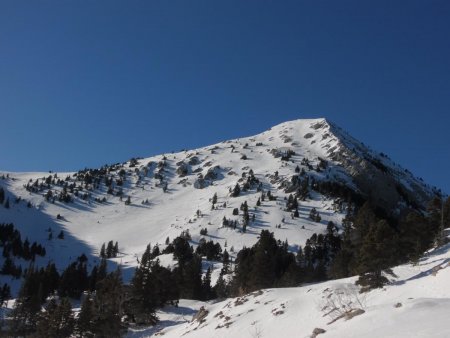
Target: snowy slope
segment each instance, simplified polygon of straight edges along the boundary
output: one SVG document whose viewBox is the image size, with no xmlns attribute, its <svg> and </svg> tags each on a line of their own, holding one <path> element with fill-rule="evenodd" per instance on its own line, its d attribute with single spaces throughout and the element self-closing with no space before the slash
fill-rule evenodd
<svg viewBox="0 0 450 338">
<path fill-rule="evenodd" d="M 146 329 L 133 329 L 127 337 L 147 337 L 161 335 L 168 338 L 175 337 L 197 338 L 216 337 L 311 337 L 315 328 L 326 330 L 320 337 L 346 338 L 355 337 L 377 338 L 382 337 L 402 338 L 419 337 L 450 337 L 450 324 L 448 320 L 450 305 L 450 244 L 440 249 L 429 253 L 415 266 L 407 264 L 394 268 L 395 277 L 389 276 L 391 283 L 382 289 L 377 289 L 365 294 L 358 293 L 358 289 L 354 284 L 356 278 L 349 278 L 295 288 L 270 289 L 253 292 L 245 296 L 213 303 L 182 301 L 179 308 L 168 307 L 158 313 L 161 320 L 157 327 Z M 362 309 L 363 313 L 350 319 L 337 319 L 338 311 L 331 312 L 330 304 L 347 305 L 349 309 Z M 203 319 L 192 319 L 201 307 L 205 309 Z"/>
<path fill-rule="evenodd" d="M 200 229 L 207 228 L 208 233 L 205 237 L 219 243 L 229 251 L 236 253 L 244 246 L 253 246 L 262 228 L 274 232 L 275 238 L 289 241 L 290 249 L 295 251 L 315 232 L 323 232 L 330 220 L 339 226 L 343 216 L 342 209 L 336 208 L 336 199 L 311 191 L 310 198 L 300 202 L 300 217 L 293 219 L 285 209 L 287 194 L 284 189 L 295 173 L 296 166 L 305 171 L 310 178 L 338 182 L 362 194 L 366 194 L 361 176 L 379 175 L 387 187 L 394 180 L 415 196 L 422 196 L 423 200 L 416 201 L 420 205 L 433 194 L 432 189 L 387 158 L 372 151 L 325 119 L 288 121 L 256 136 L 228 141 L 193 150 L 139 159 L 137 164 L 130 161 L 120 165 L 108 175 L 115 180 L 119 177 L 119 168 L 126 172 L 123 188 L 124 199 L 107 193 L 107 187 L 101 182 L 98 188 L 84 184 L 79 196 L 70 203 L 46 201 L 44 195 L 49 189 L 36 192 L 28 192 L 24 186 L 39 179 L 41 183 L 50 173 L 2 173 L 10 177 L 0 181 L 11 200 L 11 209 L 0 208 L 0 222 L 12 222 L 31 240 L 46 244 L 48 254 L 37 263 L 45 264 L 49 260 L 55 261 L 61 269 L 83 252 L 92 258 L 90 264 L 94 264 L 102 243 L 112 240 L 119 242 L 120 256 L 110 261 L 123 265 L 126 279 L 130 276 L 147 244 L 164 246 L 167 236 L 172 240 L 184 230 L 190 230 L 193 246 L 201 239 Z M 254 186 L 237 197 L 230 197 L 230 191 L 238 182 L 242 185 L 251 168 L 261 184 L 261 188 L 278 197 L 276 201 L 266 200 L 256 209 L 256 203 L 261 194 Z M 250 215 L 255 214 L 255 222 L 251 223 L 246 232 L 221 226 L 223 218 L 241 220 L 243 216 L 233 216 L 231 212 L 245 201 L 249 204 Z M 64 240 L 47 240 L 49 227 L 56 234 L 63 229 L 66 235 Z M 57 173 L 57 178 L 81 185 L 71 173 Z M 312 208 L 316 208 L 321 216 L 321 222 L 313 222 L 308 217 Z M 215 210 L 211 209 L 211 199 L 216 192 L 218 199 Z M 63 190 L 61 186 L 51 185 L 50 189 L 55 193 Z M 288 151 L 295 153 L 287 160 L 280 157 Z M 317 166 L 324 161 L 328 164 L 317 172 Z M 132 205 L 125 205 L 124 201 L 129 195 Z M 214 279 L 221 267 L 215 266 Z M 397 206 L 404 204 L 403 200 L 395 200 Z M 90 194 L 85 200 L 80 196 L 85 193 Z M 107 202 L 101 203 L 96 200 L 105 198 Z M 18 197 L 22 197 L 19 203 L 13 201 Z M 27 202 L 31 202 L 32 208 L 27 208 Z M 371 170 L 368 175 L 364 175 L 366 169 Z M 383 173 L 379 173 L 380 162 Z M 199 179 L 199 175 L 203 176 L 206 180 Z"/>
<path fill-rule="evenodd" d="M 134 160 L 109 167 L 106 177 L 113 180 L 113 195 L 103 181 L 85 184 L 78 173 L 20 173 L 0 173 L 0 183 L 10 201 L 10 209 L 0 207 L 0 223 L 12 223 L 22 232 L 22 237 L 45 245 L 47 254 L 37 258 L 37 266 L 53 262 L 62 270 L 83 252 L 88 256 L 90 268 L 97 263 L 100 245 L 111 240 L 119 242 L 119 257 L 109 260 L 111 268 L 118 263 L 122 266 L 125 281 L 129 280 L 147 244 L 165 246 L 166 237 L 173 239 L 188 229 L 192 237 L 191 244 L 195 246 L 202 237 L 219 243 L 230 252 L 232 259 L 242 247 L 254 245 L 262 228 L 270 230 L 278 240 L 288 240 L 290 250 L 295 251 L 314 233 L 324 232 L 328 222 L 332 221 L 339 227 L 344 216 L 345 203 L 342 199 L 311 190 L 307 199 L 299 202 L 300 217 L 294 219 L 285 208 L 293 177 L 301 175 L 295 170 L 302 171 L 310 180 L 339 183 L 366 198 L 370 197 L 386 209 L 398 212 L 408 204 L 421 209 L 436 191 L 381 153 L 373 151 L 325 119 L 287 121 L 255 136 L 222 142 L 198 149 Z M 155 328 L 131 328 L 128 337 L 148 337 L 162 334 L 166 337 L 310 337 L 316 327 L 326 330 L 322 337 L 449 337 L 450 333 L 446 318 L 450 304 L 449 246 L 435 252 L 431 252 L 416 266 L 404 265 L 394 269 L 396 276 L 390 276 L 392 283 L 383 289 L 360 295 L 354 285 L 355 278 L 351 278 L 295 288 L 262 290 L 242 297 L 213 303 L 181 300 L 179 308 L 167 307 L 157 313 L 161 320 Z M 331 311 L 331 304 L 343 306 L 350 304 L 356 309 L 363 309 L 364 313 L 349 320 L 337 319 L 338 311 Z M 243 234 L 241 225 L 242 211 L 237 217 L 231 213 L 246 200 L 250 215 L 256 215 Z M 73 190 L 68 189 L 73 202 L 67 203 L 44 198 L 50 189 L 55 196 L 62 192 L 65 183 L 76 186 Z M 231 197 L 231 191 L 238 182 L 242 188 L 251 171 L 259 182 L 236 197 Z M 212 266 L 212 284 L 217 279 L 222 265 L 217 262 L 204 262 L 204 268 Z M 16 292 L 20 281 L 1 275 L 0 283 L 8 282 Z M 222 226 L 223 217 L 240 222 L 236 229 Z M 170 254 L 158 256 L 164 266 L 176 264 Z M 276 196 L 276 200 L 266 199 L 256 206 L 262 190 Z M 308 217 L 313 207 L 320 213 L 320 222 L 313 221 Z M 191 321 L 201 307 L 204 318 Z M 215 193 L 219 199 L 213 210 L 211 200 Z M 38 188 L 32 192 L 27 186 L 35 184 L 39 180 Z M 55 238 L 61 230 L 65 233 L 64 239 Z M 209 234 L 201 237 L 200 230 L 205 228 Z M 25 268 L 29 262 L 15 260 Z M 53 182 L 43 184 L 51 174 Z M 122 187 L 116 182 L 125 177 Z M 94 174 L 96 169 L 83 171 Z M 131 205 L 124 203 L 129 196 Z M 123 197 L 116 195 L 122 189 Z"/>
</svg>

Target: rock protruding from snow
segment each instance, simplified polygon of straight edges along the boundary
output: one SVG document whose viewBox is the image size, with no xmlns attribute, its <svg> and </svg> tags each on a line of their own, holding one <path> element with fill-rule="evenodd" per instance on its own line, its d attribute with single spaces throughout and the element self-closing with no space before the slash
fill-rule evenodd
<svg viewBox="0 0 450 338">
<path fill-rule="evenodd" d="M 321 328 L 315 328 L 313 331 L 312 336 L 311 334 L 311 338 L 316 338 L 317 336 L 326 332 L 327 331 Z"/>
<path fill-rule="evenodd" d="M 204 321 L 204 319 L 208 316 L 209 312 L 208 310 L 207 310 L 202 306 L 197 313 L 193 316 L 192 321 L 192 322 L 196 321 L 200 322 L 200 323 Z"/>
<path fill-rule="evenodd" d="M 209 168 L 204 178 L 206 180 L 212 181 L 223 178 L 223 175 L 221 174 L 221 170 L 220 166 L 216 165 L 216 166 Z"/>
<path fill-rule="evenodd" d="M 190 170 L 190 166 L 187 164 L 183 162 L 179 162 L 178 164 L 177 162 L 178 167 L 176 171 L 176 173 L 180 176 L 178 177 L 183 177 L 189 174 Z"/>
<path fill-rule="evenodd" d="M 203 177 L 198 177 L 194 182 L 194 188 L 199 189 L 203 189 L 209 186 L 209 181 L 204 179 Z"/>
</svg>

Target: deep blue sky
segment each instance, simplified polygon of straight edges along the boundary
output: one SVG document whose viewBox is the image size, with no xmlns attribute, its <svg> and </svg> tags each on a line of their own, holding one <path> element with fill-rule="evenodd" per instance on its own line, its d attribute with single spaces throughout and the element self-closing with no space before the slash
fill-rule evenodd
<svg viewBox="0 0 450 338">
<path fill-rule="evenodd" d="M 15 171 L 73 170 L 126 160 L 133 156 L 145 156 L 206 145 L 226 139 L 255 134 L 283 121 L 311 117 L 326 117 L 375 149 L 383 152 L 427 181 L 449 192 L 450 149 L 448 140 L 450 121 L 450 1 L 330 1 L 23 1 L 4 1 L 0 1 L 0 128 L 1 134 L 0 169 Z"/>
</svg>

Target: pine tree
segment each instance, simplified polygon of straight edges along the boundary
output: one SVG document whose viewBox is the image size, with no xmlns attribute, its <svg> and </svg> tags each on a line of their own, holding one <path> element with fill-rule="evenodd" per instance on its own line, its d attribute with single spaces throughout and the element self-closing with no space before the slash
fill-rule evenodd
<svg viewBox="0 0 450 338">
<path fill-rule="evenodd" d="M 229 272 L 229 268 L 230 260 L 228 251 L 225 249 L 222 256 L 222 262 L 223 264 L 222 271 L 225 275 L 226 274 Z"/>
<path fill-rule="evenodd" d="M 117 257 L 119 252 L 119 246 L 117 241 L 116 241 L 113 248 L 113 257 Z"/>
<path fill-rule="evenodd" d="M 157 320 L 155 312 L 156 308 L 159 304 L 156 286 L 156 282 L 154 277 L 152 274 L 152 264 L 160 264 L 158 263 L 152 263 L 150 260 L 143 257 L 139 266 L 136 270 L 131 283 L 131 291 L 130 289 L 131 296 L 127 306 L 127 311 L 137 324 L 155 324 Z"/>
<path fill-rule="evenodd" d="M 242 210 L 243 208 L 243 219 L 242 223 L 243 229 L 244 234 L 246 231 L 246 229 L 249 223 L 250 217 L 248 211 L 248 207 L 246 202 L 245 201 Z"/>
<path fill-rule="evenodd" d="M 3 204 L 5 199 L 5 192 L 3 188 L 1 186 L 0 189 L 0 204 Z"/>
<path fill-rule="evenodd" d="M 329 276 L 335 279 L 344 278 L 356 273 L 354 266 L 357 255 L 357 249 L 353 243 L 353 240 L 358 239 L 356 240 L 360 241 L 360 235 L 355 235 L 355 231 L 353 226 L 355 217 L 354 210 L 350 204 L 347 209 L 346 215 L 342 221 L 342 225 L 343 231 L 341 238 L 340 245 L 340 249 L 337 253 L 331 264 L 328 272 Z"/>
<path fill-rule="evenodd" d="M 25 260 L 27 260 L 31 259 L 30 244 L 28 240 L 28 238 L 27 237 L 23 243 L 22 256 Z"/>
<path fill-rule="evenodd" d="M 251 248 L 243 248 L 238 254 L 236 260 L 237 265 L 235 269 L 235 274 L 232 284 L 232 290 L 234 294 L 239 295 L 258 289 L 271 287 L 281 285 L 295 285 L 298 281 L 294 280 L 299 276 L 294 255 L 288 251 L 288 245 L 287 241 L 282 243 L 274 239 L 273 234 L 266 230 L 263 230 L 257 243 Z"/>
<path fill-rule="evenodd" d="M 56 311 L 57 306 L 58 306 L 56 301 L 53 297 L 48 303 L 46 307 L 44 312 L 40 312 L 37 316 L 36 329 L 36 335 L 39 337 L 46 337 L 50 331 L 50 327 L 53 323 L 50 323 L 50 316 L 54 314 Z"/>
<path fill-rule="evenodd" d="M 114 257 L 113 254 L 114 246 L 113 241 L 109 241 L 106 248 L 106 256 L 107 258 L 111 258 Z"/>
<path fill-rule="evenodd" d="M 202 297 L 202 262 L 201 258 L 194 254 L 191 259 L 178 268 L 177 273 L 178 280 L 178 284 L 180 288 L 180 297 L 187 299 L 195 299 L 200 300 Z"/>
<path fill-rule="evenodd" d="M 430 202 L 428 206 L 429 218 L 429 228 L 428 233 L 433 232 L 434 236 L 433 240 L 436 247 L 440 247 L 448 242 L 448 240 L 445 233 L 445 229 L 450 226 L 450 197 L 444 202 L 442 195 L 434 199 Z"/>
<path fill-rule="evenodd" d="M 366 202 L 358 211 L 355 216 L 353 220 L 353 226 L 354 230 L 352 231 L 351 238 L 352 242 L 355 247 L 360 247 L 362 243 L 372 224 L 374 224 L 377 220 L 377 218 L 370 203 L 371 202 Z"/>
<path fill-rule="evenodd" d="M 229 222 L 224 215 L 222 222 L 222 225 L 228 227 L 229 226 Z"/>
<path fill-rule="evenodd" d="M 60 276 L 58 272 L 54 263 L 49 263 L 45 269 L 44 272 L 43 276 L 44 292 L 44 296 L 46 297 L 51 294 L 55 292 L 58 288 L 58 287 L 60 280 Z"/>
<path fill-rule="evenodd" d="M 382 275 L 382 271 L 389 268 L 394 262 L 394 255 L 396 250 L 397 244 L 396 234 L 385 220 L 380 220 L 370 225 L 369 230 L 363 241 L 359 254 L 359 259 L 358 270 L 360 274 L 357 284 L 359 284 L 363 287 L 362 292 L 373 288 L 380 288 L 388 281 L 387 278 Z"/>
<path fill-rule="evenodd" d="M 16 336 L 22 336 L 34 331 L 36 326 L 37 314 L 40 311 L 42 302 L 42 285 L 36 286 L 35 273 L 34 267 L 31 265 L 28 269 L 14 306 L 11 316 L 12 319 L 10 328 L 12 333 Z"/>
<path fill-rule="evenodd" d="M 178 261 L 180 265 L 182 265 L 193 257 L 193 251 L 189 244 L 189 242 L 183 237 L 178 237 L 173 240 L 174 251 L 174 258 Z"/>
<path fill-rule="evenodd" d="M 5 260 L 2 267 L 1 272 L 1 274 L 7 275 L 9 274 L 14 275 L 14 273 L 16 269 L 16 267 L 12 259 L 8 256 Z"/>
<path fill-rule="evenodd" d="M 214 298 L 214 292 L 211 286 L 211 270 L 209 266 L 205 275 L 202 280 L 202 299 L 205 300 L 209 300 Z"/>
<path fill-rule="evenodd" d="M 429 221 L 424 216 L 417 212 L 411 211 L 408 215 L 399 221 L 398 230 L 399 228 L 399 242 L 398 255 L 414 262 L 417 262 L 422 254 L 427 250 L 432 247 L 434 238 L 433 231 L 430 231 L 430 226 Z"/>
<path fill-rule="evenodd" d="M 10 208 L 10 205 L 9 198 L 8 196 L 4 205 L 5 208 L 8 209 Z"/>
<path fill-rule="evenodd" d="M 11 294 L 10 287 L 8 284 L 4 283 L 4 284 L 0 291 L 0 307 L 2 307 L 5 301 L 9 300 L 11 298 Z"/>
<path fill-rule="evenodd" d="M 130 195 L 129 197 L 128 195 L 126 202 L 125 200 L 125 205 L 130 205 L 131 203 Z"/>
<path fill-rule="evenodd" d="M 105 243 L 103 243 L 101 247 L 100 253 L 100 257 L 102 258 L 106 258 L 106 254 Z"/>
<path fill-rule="evenodd" d="M 120 269 L 117 270 L 109 274 L 102 280 L 97 283 L 97 289 L 94 301 L 96 315 L 94 321 L 94 335 L 101 337 L 106 337 L 117 338 L 121 336 L 122 325 L 121 320 L 123 313 L 123 287 Z"/>
<path fill-rule="evenodd" d="M 46 311 L 40 314 L 37 324 L 37 336 L 44 338 L 51 338 L 70 337 L 74 330 L 75 321 L 70 302 L 67 298 L 63 298 L 59 304 L 52 298 L 46 307 Z"/>
<path fill-rule="evenodd" d="M 94 330 L 95 330 L 94 326 L 95 322 L 96 314 L 93 301 L 90 294 L 87 294 L 83 300 L 78 318 L 77 318 L 75 331 L 79 337 L 85 337 L 87 338 L 94 337 Z"/>
<path fill-rule="evenodd" d="M 226 283 L 223 277 L 223 274 L 221 273 L 213 289 L 215 294 L 219 299 L 223 299 L 228 297 L 229 295 L 229 291 Z"/>
<path fill-rule="evenodd" d="M 88 278 L 86 262 L 79 259 L 78 261 L 70 264 L 64 271 L 61 276 L 58 292 L 60 296 L 73 298 L 80 299 L 82 292 L 89 287 L 89 278 Z"/>
<path fill-rule="evenodd" d="M 251 285 L 251 289 L 254 290 L 271 287 L 275 280 L 274 258 L 274 254 L 276 250 L 276 242 L 273 237 L 267 238 L 261 237 L 259 242 L 255 249 L 253 258 L 251 275 L 249 277 L 249 284 Z"/>
<path fill-rule="evenodd" d="M 105 258 L 102 258 L 98 267 L 97 274 L 97 283 L 101 281 L 107 277 L 107 262 Z"/>
<path fill-rule="evenodd" d="M 238 183 L 237 182 L 231 194 L 232 197 L 237 197 L 239 196 L 241 191 L 240 187 Z"/>
</svg>

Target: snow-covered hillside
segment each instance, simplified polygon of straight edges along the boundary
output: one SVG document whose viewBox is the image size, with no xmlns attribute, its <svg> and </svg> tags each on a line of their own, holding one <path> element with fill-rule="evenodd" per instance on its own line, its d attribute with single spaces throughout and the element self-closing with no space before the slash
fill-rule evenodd
<svg viewBox="0 0 450 338">
<path fill-rule="evenodd" d="M 38 264 L 53 260 L 61 269 L 82 253 L 94 258 L 89 263 L 94 264 L 101 245 L 111 240 L 118 241 L 120 255 L 112 261 L 123 266 L 127 280 L 148 243 L 163 246 L 167 238 L 173 239 L 184 230 L 189 230 L 194 247 L 201 237 L 218 242 L 233 255 L 243 247 L 253 245 L 262 229 L 268 229 L 280 240 L 289 240 L 290 250 L 295 251 L 314 233 L 323 233 L 329 220 L 339 226 L 344 214 L 345 200 L 311 189 L 299 206 L 299 217 L 293 217 L 292 211 L 286 211 L 286 198 L 306 181 L 311 187 L 316 182 L 334 182 L 367 197 L 377 198 L 393 210 L 409 203 L 420 207 L 433 195 L 432 189 L 382 154 L 377 154 L 325 119 L 288 121 L 256 136 L 223 142 L 203 148 L 130 161 L 105 168 L 84 170 L 77 173 L 0 173 L 5 176 L 0 182 L 11 202 L 9 209 L 0 208 L 0 219 L 2 223 L 12 222 L 30 240 L 45 244 L 48 254 L 38 260 Z M 241 225 L 243 215 L 233 215 L 233 209 L 238 208 L 246 200 L 252 220 L 244 233 Z M 270 192 L 276 199 L 266 199 L 257 207 L 261 192 Z M 238 221 L 236 228 L 223 226 L 223 218 Z M 314 207 L 318 212 L 321 221 L 313 221 L 309 216 Z M 232 197 L 232 190 L 238 182 L 242 189 L 238 197 Z M 63 241 L 55 238 L 62 229 L 66 235 Z M 213 209 L 211 199 L 217 193 L 217 202 Z M 213 273 L 213 283 L 220 269 L 218 265 Z M 200 236 L 200 230 L 207 228 L 207 236 Z M 64 196 L 69 196 L 70 202 L 63 202 Z M 387 197 L 376 192 L 390 192 Z M 110 178 L 109 188 L 104 182 Z M 55 235 L 49 240 L 49 231 Z"/>
<path fill-rule="evenodd" d="M 262 230 L 273 232 L 276 239 L 288 242 L 288 250 L 295 253 L 315 233 L 324 233 L 331 221 L 340 230 L 349 202 L 370 200 L 389 217 L 397 217 L 405 207 L 420 210 L 436 194 L 435 190 L 392 161 L 384 153 L 376 153 L 325 119 L 287 121 L 255 136 L 223 142 L 203 148 L 139 159 L 133 158 L 126 162 L 69 173 L 14 173 L 0 172 L 0 184 L 6 201 L 0 209 L 0 224 L 13 223 L 23 237 L 45 247 L 46 255 L 37 255 L 35 265 L 42 266 L 52 263 L 61 271 L 83 253 L 87 256 L 87 270 L 98 264 L 100 247 L 109 241 L 118 242 L 119 255 L 108 260 L 111 268 L 121 265 L 125 282 L 129 281 L 148 244 L 164 249 L 167 244 L 182 233 L 190 232 L 190 245 L 196 247 L 203 239 L 215 241 L 235 259 L 238 251 L 256 243 Z M 241 297 L 218 302 L 180 301 L 179 307 L 166 307 L 157 314 L 162 321 L 154 328 L 130 328 L 129 337 L 144 337 L 163 334 L 168 337 L 268 337 L 291 336 L 308 337 L 316 334 L 332 337 L 450 337 L 450 326 L 446 325 L 445 314 L 450 305 L 450 292 L 445 288 L 450 280 L 450 246 L 430 253 L 415 266 L 405 265 L 395 268 L 390 285 L 361 295 L 352 278 L 293 288 L 260 290 Z M 212 270 L 211 285 L 215 285 L 223 266 L 221 262 L 203 260 L 203 273 L 209 266 Z M 0 274 L 0 282 L 11 284 L 13 296 L 17 291 L 21 280 Z M 162 254 L 157 257 L 164 267 L 177 265 L 172 254 Z M 26 268 L 31 261 L 14 255 L 14 263 Z M 248 207 L 248 219 L 245 218 L 245 203 Z"/>
<path fill-rule="evenodd" d="M 356 278 L 337 280 L 295 288 L 271 289 L 257 291 L 244 296 L 215 303 L 206 303 L 191 301 L 182 301 L 178 308 L 168 307 L 158 313 L 162 321 L 154 328 L 132 330 L 127 337 L 146 337 L 153 336 L 198 338 L 213 337 L 305 337 L 314 337 L 313 332 L 320 333 L 320 337 L 346 338 L 355 337 L 379 338 L 450 337 L 450 325 L 448 321 L 448 315 L 450 307 L 450 244 L 437 250 L 430 252 L 415 265 L 403 265 L 393 269 L 395 276 L 389 276 L 391 283 L 383 288 L 360 294 L 354 283 Z"/>
</svg>

